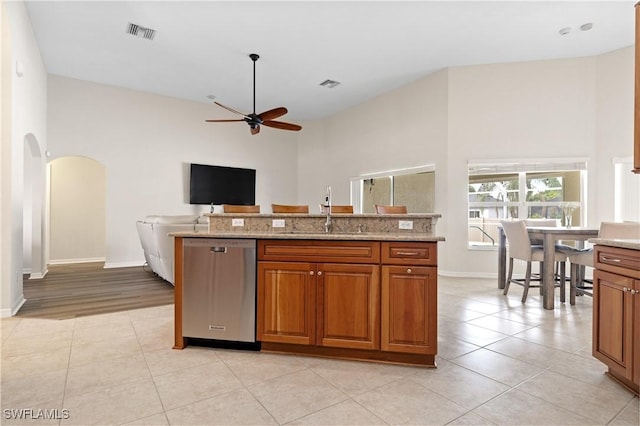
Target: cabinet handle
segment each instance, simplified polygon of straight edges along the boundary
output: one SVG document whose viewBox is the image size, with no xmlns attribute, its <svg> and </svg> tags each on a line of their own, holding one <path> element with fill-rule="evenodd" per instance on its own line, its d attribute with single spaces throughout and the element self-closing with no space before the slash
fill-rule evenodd
<svg viewBox="0 0 640 426">
<path fill-rule="evenodd" d="M 416 256 L 420 254 L 421 253 L 415 252 L 409 252 L 399 251 L 398 250 L 397 255 L 412 256 Z"/>
<path fill-rule="evenodd" d="M 631 291 L 630 290 L 630 289 L 626 287 L 623 287 L 623 292 Z"/>
<path fill-rule="evenodd" d="M 412 269 L 408 268 L 407 271 L 407 273 L 410 273 L 408 274 L 412 273 Z"/>
<path fill-rule="evenodd" d="M 322 275 L 322 271 L 318 271 L 317 275 L 320 276 Z"/>
<path fill-rule="evenodd" d="M 605 256 L 603 255 L 601 259 L 603 261 L 605 261 L 619 263 L 621 262 L 621 259 L 612 257 Z"/>
<path fill-rule="evenodd" d="M 311 275 L 314 275 L 314 271 L 309 271 L 310 276 Z"/>
</svg>

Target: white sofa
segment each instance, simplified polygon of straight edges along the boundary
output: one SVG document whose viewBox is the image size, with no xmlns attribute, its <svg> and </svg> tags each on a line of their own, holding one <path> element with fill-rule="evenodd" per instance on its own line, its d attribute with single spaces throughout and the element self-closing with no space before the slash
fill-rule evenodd
<svg viewBox="0 0 640 426">
<path fill-rule="evenodd" d="M 206 231 L 208 227 L 208 217 L 185 215 L 169 216 L 155 215 L 151 215 L 146 217 L 143 221 L 136 221 L 137 230 L 147 265 L 159 276 L 174 285 L 174 238 L 167 235 L 172 232 L 197 231 Z"/>
</svg>

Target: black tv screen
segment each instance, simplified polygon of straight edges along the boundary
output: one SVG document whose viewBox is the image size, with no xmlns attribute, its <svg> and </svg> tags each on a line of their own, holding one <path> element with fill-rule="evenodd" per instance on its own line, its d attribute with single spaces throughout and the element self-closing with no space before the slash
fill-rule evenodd
<svg viewBox="0 0 640 426">
<path fill-rule="evenodd" d="M 220 204 L 255 205 L 255 189 L 256 169 L 250 169 L 196 164 L 192 163 L 190 173 L 190 204 Z"/>
</svg>

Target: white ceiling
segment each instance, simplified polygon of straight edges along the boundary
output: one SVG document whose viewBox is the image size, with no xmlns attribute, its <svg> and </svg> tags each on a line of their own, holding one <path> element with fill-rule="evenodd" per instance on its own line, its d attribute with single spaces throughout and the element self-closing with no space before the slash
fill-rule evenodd
<svg viewBox="0 0 640 426">
<path fill-rule="evenodd" d="M 494 1 L 408 1 L 350 1 L 286 1 L 282 2 L 214 1 L 122 1 L 63 1 L 27 2 L 27 7 L 48 73 L 201 102 L 211 102 L 206 95 L 215 95 L 217 101 L 246 113 L 252 111 L 252 64 L 248 53 L 258 53 L 256 107 L 257 112 L 284 105 L 290 111 L 283 121 L 323 118 L 446 67 L 595 55 L 632 45 L 634 41 L 634 0 L 609 1 L 587 1 Z M 124 33 L 129 22 L 158 31 L 153 42 Z M 231 118 L 229 112 L 212 105 L 210 118 Z M 327 78 L 343 83 L 332 90 L 318 85 Z M 592 31 L 579 31 L 580 24 L 593 23 Z M 573 29 L 563 37 L 557 32 L 565 26 Z"/>
</svg>

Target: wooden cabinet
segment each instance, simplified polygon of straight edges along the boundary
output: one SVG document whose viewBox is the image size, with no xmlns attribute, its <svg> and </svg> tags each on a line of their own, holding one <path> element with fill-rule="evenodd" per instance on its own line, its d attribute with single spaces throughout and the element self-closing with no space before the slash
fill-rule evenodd
<svg viewBox="0 0 640 426">
<path fill-rule="evenodd" d="M 319 264 L 303 262 L 282 262 L 260 261 L 258 265 L 258 278 L 257 335 L 258 341 L 368 349 L 379 349 L 379 267 L 375 265 L 343 264 Z"/>
<path fill-rule="evenodd" d="M 382 350 L 389 351 L 433 354 L 437 353 L 437 297 L 436 274 L 435 268 L 423 267 L 389 266 L 382 266 Z"/>
<path fill-rule="evenodd" d="M 387 242 L 382 244 L 382 277 L 381 316 L 382 323 L 381 350 L 435 355 L 437 351 L 437 252 L 435 243 L 411 243 Z"/>
<path fill-rule="evenodd" d="M 640 386 L 640 251 L 597 245 L 595 251 L 593 322 L 593 355 L 609 367 L 609 375 L 638 394 Z"/>
<path fill-rule="evenodd" d="M 258 246 L 257 335 L 263 349 L 320 355 L 428 365 L 434 365 L 437 348 L 437 243 L 349 241 L 260 240 Z"/>
<path fill-rule="evenodd" d="M 380 322 L 379 318 L 380 288 L 379 265 L 329 264 L 319 264 L 317 268 L 317 344 L 321 346 L 364 349 L 380 349 Z"/>
<path fill-rule="evenodd" d="M 261 240 L 258 244 L 258 278 L 257 335 L 259 341 L 348 348 L 379 349 L 379 246 L 378 242 L 279 240 Z"/>
<path fill-rule="evenodd" d="M 257 340 L 265 341 L 311 345 L 315 344 L 316 304 L 316 285 L 312 265 L 307 263 L 281 262 L 258 262 L 257 281 Z"/>
</svg>

